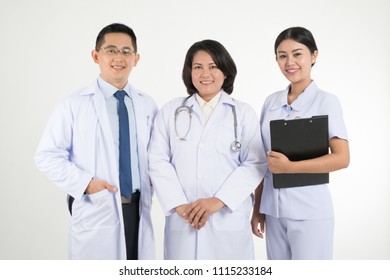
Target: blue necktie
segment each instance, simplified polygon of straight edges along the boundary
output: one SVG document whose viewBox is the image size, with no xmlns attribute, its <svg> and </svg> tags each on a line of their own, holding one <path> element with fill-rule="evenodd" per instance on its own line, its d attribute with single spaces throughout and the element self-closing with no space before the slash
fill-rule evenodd
<svg viewBox="0 0 390 280">
<path fill-rule="evenodd" d="M 129 197 L 132 193 L 132 178 L 131 171 L 130 148 L 130 141 L 129 122 L 127 109 L 124 100 L 126 92 L 122 90 L 118 90 L 114 95 L 118 100 L 119 131 L 119 176 L 121 195 L 125 197 Z"/>
</svg>

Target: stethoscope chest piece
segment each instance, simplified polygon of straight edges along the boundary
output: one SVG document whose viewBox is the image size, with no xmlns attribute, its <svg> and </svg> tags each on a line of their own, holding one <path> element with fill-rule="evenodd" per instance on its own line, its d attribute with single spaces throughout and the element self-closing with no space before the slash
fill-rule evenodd
<svg viewBox="0 0 390 280">
<path fill-rule="evenodd" d="M 237 152 L 240 151 L 241 147 L 241 143 L 237 140 L 234 140 L 231 144 L 231 148 L 233 152 Z"/>
</svg>

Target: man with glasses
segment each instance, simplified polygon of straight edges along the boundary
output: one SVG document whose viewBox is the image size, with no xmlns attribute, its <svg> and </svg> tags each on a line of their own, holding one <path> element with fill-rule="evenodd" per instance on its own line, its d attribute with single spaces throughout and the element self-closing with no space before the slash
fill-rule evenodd
<svg viewBox="0 0 390 280">
<path fill-rule="evenodd" d="M 136 37 L 132 29 L 125 25 L 114 23 L 103 28 L 97 36 L 95 49 L 91 52 L 94 62 L 99 65 L 100 75 L 91 85 L 78 91 L 64 100 L 56 109 L 50 119 L 39 144 L 35 157 L 36 166 L 53 182 L 68 194 L 68 206 L 71 217 L 71 225 L 69 247 L 69 258 L 74 259 L 155 259 L 154 237 L 150 214 L 152 198 L 152 191 L 147 171 L 147 148 L 157 107 L 153 99 L 128 83 L 128 78 L 132 70 L 137 64 L 140 57 L 137 51 Z"/>
</svg>

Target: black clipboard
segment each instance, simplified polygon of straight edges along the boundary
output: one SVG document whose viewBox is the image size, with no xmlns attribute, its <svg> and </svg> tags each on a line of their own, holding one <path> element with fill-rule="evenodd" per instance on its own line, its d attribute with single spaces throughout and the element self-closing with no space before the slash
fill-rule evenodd
<svg viewBox="0 0 390 280">
<path fill-rule="evenodd" d="M 314 116 L 310 118 L 303 118 L 288 120 L 276 120 L 270 121 L 271 147 L 272 151 L 280 152 L 287 156 L 292 161 L 297 161 L 319 157 L 329 153 L 328 122 L 328 115 L 322 115 L 320 116 Z M 273 182 L 274 188 L 283 188 L 296 187 L 329 183 L 329 173 L 296 173 L 292 174 L 273 174 Z"/>
</svg>

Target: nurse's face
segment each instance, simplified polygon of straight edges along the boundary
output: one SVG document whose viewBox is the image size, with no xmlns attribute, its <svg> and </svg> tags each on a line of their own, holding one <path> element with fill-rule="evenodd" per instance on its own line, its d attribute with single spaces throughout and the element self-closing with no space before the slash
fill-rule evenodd
<svg viewBox="0 0 390 280">
<path fill-rule="evenodd" d="M 192 62 L 192 69 L 191 73 L 192 77 L 192 82 L 198 93 L 205 101 L 209 101 L 221 91 L 222 87 L 225 77 L 223 73 L 217 66 L 214 62 L 212 58 L 207 52 L 203 51 L 198 51 L 195 55 Z"/>
<path fill-rule="evenodd" d="M 92 56 L 94 60 L 99 66 L 101 72 L 100 74 L 102 79 L 120 89 L 123 89 L 127 82 L 132 69 L 137 65 L 139 58 L 139 54 L 134 52 L 134 50 L 131 37 L 125 33 L 109 33 L 104 36 L 104 42 L 99 51 L 93 50 L 92 52 Z M 123 52 L 114 52 L 117 50 L 128 50 L 128 54 L 123 54 Z"/>
<path fill-rule="evenodd" d="M 311 66 L 315 61 L 318 52 L 316 51 L 312 54 L 306 45 L 302 44 L 290 39 L 286 39 L 280 43 L 277 49 L 276 59 L 279 67 L 284 76 L 290 81 L 292 85 L 308 85 L 311 81 Z"/>
</svg>

